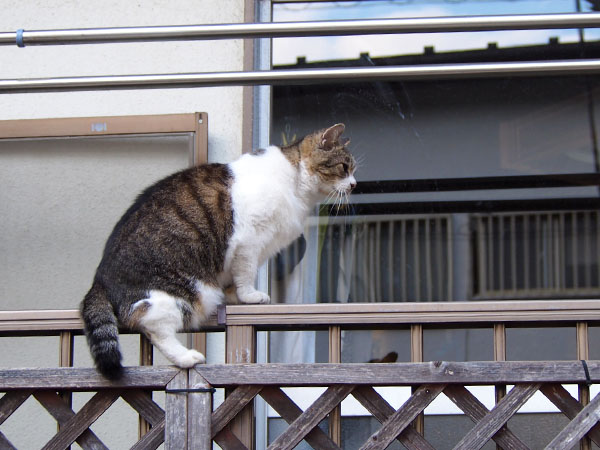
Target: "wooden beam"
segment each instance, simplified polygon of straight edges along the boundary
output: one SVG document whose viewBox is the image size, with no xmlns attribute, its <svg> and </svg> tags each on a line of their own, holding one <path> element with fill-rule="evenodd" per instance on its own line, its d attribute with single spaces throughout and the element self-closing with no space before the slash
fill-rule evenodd
<svg viewBox="0 0 600 450">
<path fill-rule="evenodd" d="M 156 425 L 151 428 L 137 443 L 132 446 L 130 450 L 142 450 L 155 449 L 159 447 L 164 441 L 165 431 L 165 421 L 164 419 Z"/>
<path fill-rule="evenodd" d="M 120 391 L 116 390 L 105 390 L 96 394 L 70 419 L 65 422 L 61 429 L 43 448 L 43 450 L 60 450 L 69 446 L 97 420 L 120 396 Z"/>
<path fill-rule="evenodd" d="M 452 401 L 472 420 L 477 424 L 490 412 L 479 400 L 464 387 L 459 385 L 448 385 L 443 393 Z M 505 426 L 500 428 L 498 432 L 491 437 L 500 447 L 509 449 L 520 450 L 528 450 L 530 449 Z"/>
<path fill-rule="evenodd" d="M 236 385 L 321 386 L 340 384 L 366 384 L 375 386 L 410 385 L 437 383 L 484 385 L 503 383 L 507 384 L 557 382 L 572 384 L 582 383 L 587 380 L 580 361 L 550 361 L 462 362 L 436 362 L 421 363 L 330 364 L 246 364 L 202 365 L 196 366 L 196 370 L 213 386 L 223 387 Z M 591 382 L 600 382 L 600 361 L 587 361 Z M 0 370 L 0 385 L 3 376 Z"/>
<path fill-rule="evenodd" d="M 125 401 L 133 408 L 150 424 L 154 427 L 163 421 L 165 417 L 165 411 L 153 401 L 151 397 L 148 396 L 146 392 L 136 389 L 134 390 L 127 390 L 123 392 L 122 396 Z"/>
<path fill-rule="evenodd" d="M 279 388 L 270 386 L 263 388 L 260 393 L 261 397 L 289 424 L 295 421 L 302 414 L 302 410 Z M 319 427 L 315 427 L 304 438 L 311 447 L 323 450 L 340 450 L 339 445 L 335 442 L 324 432 Z"/>
<path fill-rule="evenodd" d="M 457 450 L 478 450 L 500 430 L 505 424 L 531 397 L 539 388 L 540 384 L 522 384 L 516 386 L 484 417 L 479 421 L 475 427 L 468 432 L 454 448 Z"/>
<path fill-rule="evenodd" d="M 230 393 L 225 400 L 212 415 L 211 436 L 215 436 L 237 416 L 255 397 L 261 390 L 262 386 L 253 385 L 248 386 L 239 386 Z"/>
<path fill-rule="evenodd" d="M 14 413 L 30 396 L 33 392 L 30 388 L 22 391 L 7 392 L 0 400 L 0 425 Z"/>
<path fill-rule="evenodd" d="M 324 419 L 327 414 L 345 398 L 353 390 L 354 386 L 349 385 L 339 386 L 331 386 L 302 414 L 269 446 L 269 450 L 277 450 L 292 449 L 314 428 Z"/>
<path fill-rule="evenodd" d="M 580 413 L 584 406 L 574 398 L 571 395 L 561 384 L 544 384 L 539 390 L 567 417 L 572 420 Z M 600 424 L 597 424 L 589 430 L 588 435 L 599 447 L 600 445 Z"/>
<path fill-rule="evenodd" d="M 446 388 L 444 384 L 420 386 L 404 404 L 385 421 L 380 429 L 371 436 L 368 440 L 361 448 L 361 450 L 384 450 L 393 442 L 400 433 L 410 426 L 411 422 Z"/>
<path fill-rule="evenodd" d="M 40 404 L 52 415 L 59 425 L 63 426 L 72 419 L 76 415 L 73 411 L 70 406 L 66 404 L 61 396 L 54 392 L 48 391 L 37 391 L 34 395 Z M 104 449 L 109 450 L 96 435 L 89 428 L 76 438 L 76 442 L 83 448 L 92 448 L 96 450 Z"/>
<path fill-rule="evenodd" d="M 357 386 L 352 394 L 379 422 L 384 423 L 395 413 L 395 409 L 370 386 Z M 396 439 L 403 444 L 408 450 L 435 450 L 415 428 L 408 426 Z"/>
<path fill-rule="evenodd" d="M 547 445 L 546 450 L 567 450 L 573 447 L 600 419 L 600 395 L 597 395 L 591 402 L 582 409 L 579 414 Z"/>
<path fill-rule="evenodd" d="M 117 381 L 111 381 L 102 376 L 94 368 L 51 368 L 11 369 L 0 369 L 0 390 L 35 389 L 72 390 L 74 391 L 93 390 L 112 388 L 135 388 L 162 389 L 175 375 L 179 373 L 179 369 L 167 366 L 161 367 L 137 367 L 125 368 L 123 377 Z"/>
<path fill-rule="evenodd" d="M 520 323 L 596 321 L 600 320 L 600 300 L 554 300 L 550 302 L 546 301 L 458 302 L 415 303 L 377 303 L 321 304 L 226 305 L 227 325 L 252 325 L 262 329 L 287 328 L 293 327 L 304 328 L 326 327 L 334 325 L 354 326 L 381 324 L 424 324 L 428 323 L 461 324 Z"/>
</svg>

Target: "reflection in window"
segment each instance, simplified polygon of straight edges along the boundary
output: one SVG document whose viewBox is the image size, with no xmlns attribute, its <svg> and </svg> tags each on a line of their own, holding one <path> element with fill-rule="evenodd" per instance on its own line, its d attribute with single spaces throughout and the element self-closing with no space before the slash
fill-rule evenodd
<svg viewBox="0 0 600 450">
<path fill-rule="evenodd" d="M 600 162 L 598 146 L 600 83 L 599 76 L 542 76 L 530 75 L 464 79 L 362 81 L 272 87 L 271 143 L 287 144 L 309 132 L 340 122 L 345 123 L 351 149 L 360 162 L 355 176 L 359 183 L 346 209 L 331 209 L 325 205 L 315 212 L 301 239 L 271 262 L 271 289 L 273 301 L 285 303 L 422 302 L 519 299 L 570 299 L 600 294 L 600 198 Z M 278 69 L 297 69 L 372 66 L 376 67 L 523 61 L 531 63 L 600 58 L 600 29 L 557 29 L 512 31 L 273 39 L 273 66 Z M 291 21 L 524 14 L 584 13 L 596 10 L 598 2 L 581 0 L 463 0 L 375 1 L 351 2 L 306 2 L 274 3 L 273 21 Z M 424 360 L 493 360 L 493 329 L 424 329 Z M 508 360 L 576 359 L 574 329 L 506 329 Z M 409 360 L 405 338 L 388 339 L 392 331 L 343 330 L 343 362 L 367 362 L 397 351 L 399 361 Z M 472 424 L 469 419 L 442 408 L 425 416 L 425 437 L 437 448 L 451 448 Z M 532 408 L 531 414 L 515 416 L 512 426 L 522 432 L 531 448 L 543 448 L 560 417 L 543 408 Z M 376 422 L 355 413 L 342 418 L 343 448 L 352 448 Z M 321 352 L 315 339 L 302 343 L 308 362 Z M 535 432 L 522 431 L 534 422 Z M 492 389 L 481 398 L 494 399 Z"/>
</svg>

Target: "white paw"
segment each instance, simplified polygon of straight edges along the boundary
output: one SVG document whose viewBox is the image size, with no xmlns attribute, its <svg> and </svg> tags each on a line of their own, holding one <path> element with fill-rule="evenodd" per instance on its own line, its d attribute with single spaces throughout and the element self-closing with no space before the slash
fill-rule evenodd
<svg viewBox="0 0 600 450">
<path fill-rule="evenodd" d="M 175 363 L 178 367 L 183 368 L 189 368 L 194 366 L 197 364 L 202 364 L 206 362 L 206 360 L 203 354 L 193 349 L 189 349 L 189 350 L 180 357 L 179 357 Z"/>
<path fill-rule="evenodd" d="M 256 290 L 245 294 L 241 296 L 238 290 L 238 296 L 241 303 L 250 304 L 263 304 L 270 303 L 270 297 L 265 293 Z"/>
</svg>

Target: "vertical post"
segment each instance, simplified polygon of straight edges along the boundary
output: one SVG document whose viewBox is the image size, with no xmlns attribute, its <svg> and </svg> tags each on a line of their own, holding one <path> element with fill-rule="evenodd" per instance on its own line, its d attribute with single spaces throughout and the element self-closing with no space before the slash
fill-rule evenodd
<svg viewBox="0 0 600 450">
<path fill-rule="evenodd" d="M 153 362 L 153 347 L 149 339 L 142 334 L 140 334 L 140 339 L 139 362 L 140 366 L 152 366 Z M 140 438 L 150 431 L 151 425 L 140 414 L 138 421 L 138 437 Z M 146 394 L 152 400 L 152 393 L 151 391 Z"/>
<path fill-rule="evenodd" d="M 329 363 L 341 363 L 341 326 L 329 326 Z M 341 405 L 339 405 L 333 409 L 329 415 L 329 434 L 332 440 L 339 446 L 341 446 Z"/>
<path fill-rule="evenodd" d="M 189 369 L 188 382 L 189 389 L 187 410 L 188 418 L 188 450 L 208 450 L 212 449 L 211 429 L 212 405 L 212 388 L 200 374 L 194 368 Z"/>
<path fill-rule="evenodd" d="M 253 363 L 256 361 L 256 333 L 253 326 L 226 326 L 226 364 Z M 243 444 L 249 449 L 254 448 L 254 419 L 253 402 L 244 408 L 230 423 L 230 429 Z"/>
<path fill-rule="evenodd" d="M 494 338 L 494 361 L 506 361 L 506 331 L 505 324 L 501 323 L 495 323 L 493 328 Z M 497 405 L 502 398 L 506 396 L 506 392 L 507 388 L 506 385 L 495 385 L 495 400 Z M 498 445 L 495 446 L 499 450 L 502 448 Z"/>
<path fill-rule="evenodd" d="M 72 367 L 74 354 L 73 355 L 74 341 L 74 336 L 72 332 L 68 331 L 61 331 L 59 338 L 59 367 Z M 60 396 L 65 403 L 72 409 L 72 392 L 61 392 Z M 60 425 L 57 425 L 59 432 L 60 430 Z"/>
<path fill-rule="evenodd" d="M 580 360 L 585 360 L 589 359 L 589 351 L 588 328 L 587 322 L 579 322 L 576 324 L 577 344 L 577 358 Z M 587 385 L 582 384 L 578 386 L 579 396 L 579 400 L 582 405 L 585 406 L 590 402 L 590 391 Z M 580 442 L 580 446 L 581 450 L 591 450 L 591 440 L 585 435 Z"/>
<path fill-rule="evenodd" d="M 424 358 L 423 345 L 423 328 L 422 324 L 413 324 L 411 327 L 411 362 L 423 362 Z M 422 413 L 417 416 L 418 417 L 414 420 L 413 425 L 416 431 L 422 435 L 424 435 L 424 414 Z M 414 393 L 417 387 L 413 387 L 412 392 Z"/>
<path fill-rule="evenodd" d="M 192 164 L 197 165 L 208 161 L 208 131 L 207 133 L 208 125 L 208 115 L 205 113 L 196 113 L 195 117 L 196 123 L 194 150 L 192 158 Z"/>
<path fill-rule="evenodd" d="M 165 450 L 187 450 L 188 422 L 187 400 L 188 378 L 188 370 L 182 370 L 167 384 L 166 391 L 165 432 Z"/>
</svg>

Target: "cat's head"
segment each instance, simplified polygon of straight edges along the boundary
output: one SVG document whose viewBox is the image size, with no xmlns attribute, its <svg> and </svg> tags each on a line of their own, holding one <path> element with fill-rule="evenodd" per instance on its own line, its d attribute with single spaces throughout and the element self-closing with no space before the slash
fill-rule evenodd
<svg viewBox="0 0 600 450">
<path fill-rule="evenodd" d="M 345 125 L 340 123 L 325 129 L 317 131 L 305 137 L 300 143 L 301 161 L 310 175 L 317 180 L 319 192 L 323 195 L 328 195 L 335 193 L 343 196 L 348 195 L 357 184 L 354 174 L 356 167 L 355 159 L 348 150 L 349 139 L 340 137 L 345 129 Z"/>
</svg>

